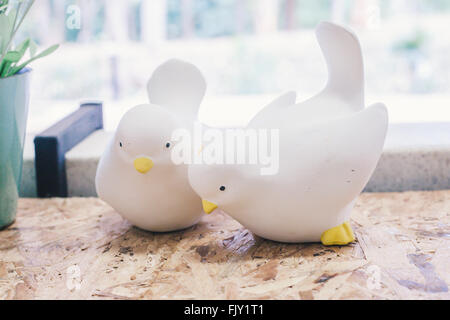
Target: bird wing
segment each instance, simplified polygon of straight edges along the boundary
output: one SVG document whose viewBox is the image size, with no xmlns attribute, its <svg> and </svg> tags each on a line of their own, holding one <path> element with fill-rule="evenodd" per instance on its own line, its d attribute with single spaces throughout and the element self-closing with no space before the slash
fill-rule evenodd
<svg viewBox="0 0 450 320">
<path fill-rule="evenodd" d="M 292 91 L 290 91 L 285 93 L 278 97 L 266 106 L 265 108 L 276 108 L 288 106 L 295 104 L 296 100 L 296 92 Z"/>
<path fill-rule="evenodd" d="M 345 116 L 364 109 L 364 79 L 363 62 L 360 44 L 357 38 L 352 32 L 341 26 L 327 22 L 321 22 L 316 29 L 316 36 L 326 62 L 328 73 L 328 82 L 323 90 L 308 100 L 295 104 L 286 102 L 292 99 L 292 93 L 286 94 L 264 108 L 255 116 L 249 124 L 251 126 L 260 126 L 272 127 L 283 126 L 287 123 L 307 124 L 311 125 L 315 123 L 326 122 L 338 117 Z M 279 107 L 285 107 L 281 116 Z"/>
<path fill-rule="evenodd" d="M 206 83 L 204 78 L 199 69 L 190 63 L 175 59 L 171 59 L 158 67 L 154 72 L 147 85 L 149 99 L 151 103 L 169 108 L 180 117 L 195 120 L 197 116 L 198 110 L 206 90 Z"/>
<path fill-rule="evenodd" d="M 295 105 L 296 99 L 296 94 L 294 91 L 290 91 L 283 94 L 264 107 L 262 108 L 263 112 L 258 112 L 250 121 L 248 125 L 254 128 L 267 126 L 266 121 L 267 114 L 273 115 L 269 118 L 272 123 L 276 122 L 273 117 L 276 116 L 283 115 L 283 111 L 279 109 L 281 108 Z"/>
<path fill-rule="evenodd" d="M 295 175 L 294 184 L 300 181 L 307 187 L 317 190 L 335 200 L 336 204 L 340 202 L 345 203 L 358 195 L 367 183 L 374 170 L 382 152 L 388 125 L 388 119 L 386 107 L 382 103 L 377 103 L 361 111 L 330 121 L 326 127 L 293 128 L 287 131 L 280 131 L 280 174 L 288 176 Z"/>
</svg>

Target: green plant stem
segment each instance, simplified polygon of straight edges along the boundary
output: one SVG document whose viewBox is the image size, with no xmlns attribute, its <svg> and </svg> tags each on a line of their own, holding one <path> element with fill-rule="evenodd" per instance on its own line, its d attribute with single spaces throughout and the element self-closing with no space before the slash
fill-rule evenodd
<svg viewBox="0 0 450 320">
<path fill-rule="evenodd" d="M 4 58 L 8 51 L 17 32 L 25 18 L 33 4 L 35 0 L 31 0 L 29 4 L 21 18 L 17 26 L 15 26 L 20 9 L 22 2 L 20 2 L 13 25 L 13 30 L 10 38 L 5 49 L 5 50 L 0 58 L 0 66 L 3 61 Z"/>
<path fill-rule="evenodd" d="M 21 5 L 22 7 L 23 2 L 19 2 L 16 13 L 12 27 L 10 36 L 10 40 L 13 39 L 15 28 L 18 17 L 20 13 Z"/>
<path fill-rule="evenodd" d="M 20 65 L 18 66 L 14 66 L 9 74 L 6 75 L 8 76 L 13 75 L 22 69 L 27 65 L 32 62 L 36 60 L 46 56 L 52 53 L 58 49 L 59 45 L 59 43 L 48 48 L 42 52 L 26 61 Z"/>
</svg>

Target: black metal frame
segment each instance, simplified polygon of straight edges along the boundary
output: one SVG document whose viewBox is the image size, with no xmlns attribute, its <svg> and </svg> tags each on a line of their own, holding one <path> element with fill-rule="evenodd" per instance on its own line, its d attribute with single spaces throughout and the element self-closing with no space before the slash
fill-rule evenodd
<svg viewBox="0 0 450 320">
<path fill-rule="evenodd" d="M 35 147 L 35 160 L 37 193 L 38 197 L 67 197 L 68 193 L 65 163 L 65 154 L 71 149 L 82 141 L 93 132 L 103 128 L 103 121 L 102 102 L 87 102 L 81 104 L 79 109 L 61 120 L 35 137 L 34 141 Z"/>
</svg>

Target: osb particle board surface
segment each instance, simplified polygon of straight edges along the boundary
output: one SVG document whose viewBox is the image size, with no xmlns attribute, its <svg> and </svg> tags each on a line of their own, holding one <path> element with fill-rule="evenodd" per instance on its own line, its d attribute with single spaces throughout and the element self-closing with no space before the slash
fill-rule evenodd
<svg viewBox="0 0 450 320">
<path fill-rule="evenodd" d="M 108 206 L 97 198 L 45 199 L 20 199 L 16 223 L 0 233 L 0 299 L 247 299 L 449 299 L 450 269 L 450 191 L 362 194 L 353 212 L 351 222 L 357 237 L 357 242 L 346 247 L 325 247 L 319 244 L 281 244 L 256 237 L 226 215 L 217 212 L 203 218 L 199 224 L 181 232 L 159 234 L 142 231 L 132 227 Z"/>
</svg>

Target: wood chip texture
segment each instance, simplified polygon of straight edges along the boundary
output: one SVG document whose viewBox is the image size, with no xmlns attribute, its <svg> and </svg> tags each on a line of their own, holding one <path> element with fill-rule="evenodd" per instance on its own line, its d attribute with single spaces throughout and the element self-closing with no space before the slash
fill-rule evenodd
<svg viewBox="0 0 450 320">
<path fill-rule="evenodd" d="M 283 244 L 259 238 L 222 212 L 216 212 L 203 218 L 197 225 L 182 231 L 169 233 L 155 233 L 143 231 L 132 226 L 101 200 L 93 198 L 41 199 L 23 199 L 19 201 L 18 215 L 15 223 L 0 233 L 0 299 L 449 299 L 450 269 L 450 191 L 383 193 L 365 193 L 360 196 L 353 211 L 351 224 L 358 239 L 352 245 L 326 247 L 320 244 Z"/>
</svg>

